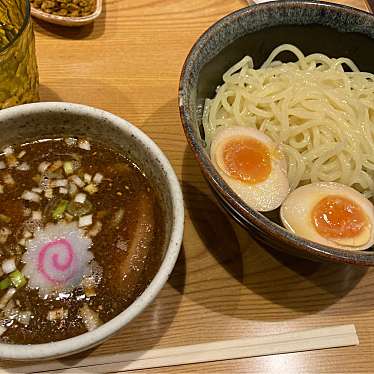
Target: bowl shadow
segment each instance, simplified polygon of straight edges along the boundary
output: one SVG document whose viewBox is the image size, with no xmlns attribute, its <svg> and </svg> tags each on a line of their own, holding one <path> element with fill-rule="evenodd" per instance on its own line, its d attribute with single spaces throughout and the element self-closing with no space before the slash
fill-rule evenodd
<svg viewBox="0 0 374 374">
<path fill-rule="evenodd" d="M 41 83 L 39 85 L 39 89 L 40 101 L 42 102 L 46 101 L 49 102 L 53 101 L 56 102 L 63 101 L 63 99 L 52 89 L 46 85 Z"/>
<path fill-rule="evenodd" d="M 367 272 L 367 268 L 362 268 L 348 265 L 329 263 L 318 263 L 292 256 L 272 249 L 257 242 L 251 234 L 235 223 L 217 203 L 202 175 L 188 146 L 184 154 L 182 170 L 182 182 L 186 208 L 192 223 L 204 246 L 212 255 L 217 263 L 222 267 L 245 288 L 245 300 L 240 300 L 240 309 L 232 309 L 228 312 L 232 316 L 244 319 L 267 320 L 291 319 L 307 314 L 316 313 L 331 306 L 353 290 Z M 220 305 L 211 303 L 207 300 L 206 307 L 222 314 L 228 311 Z M 374 304 L 370 302 L 361 307 L 371 309 Z M 237 293 L 244 293 L 238 285 Z M 206 288 L 210 280 L 206 279 Z M 198 298 L 199 303 L 204 299 Z M 281 314 L 275 315 L 275 311 Z M 194 294 L 188 295 L 193 298 Z"/>
</svg>

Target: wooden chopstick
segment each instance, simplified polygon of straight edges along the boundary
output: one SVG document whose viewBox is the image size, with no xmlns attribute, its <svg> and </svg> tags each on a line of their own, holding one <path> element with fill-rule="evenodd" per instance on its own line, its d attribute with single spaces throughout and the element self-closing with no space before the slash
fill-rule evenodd
<svg viewBox="0 0 374 374">
<path fill-rule="evenodd" d="M 343 325 L 281 334 L 214 342 L 169 348 L 153 349 L 146 351 L 141 351 L 98 356 L 84 358 L 79 362 L 69 360 L 45 362 L 44 363 L 6 369 L 0 369 L 0 373 L 44 373 L 48 372 L 59 373 L 90 373 L 122 372 L 134 370 L 161 367 L 226 360 L 268 355 L 285 353 L 298 352 L 320 349 L 358 345 L 359 341 L 354 325 Z"/>
</svg>

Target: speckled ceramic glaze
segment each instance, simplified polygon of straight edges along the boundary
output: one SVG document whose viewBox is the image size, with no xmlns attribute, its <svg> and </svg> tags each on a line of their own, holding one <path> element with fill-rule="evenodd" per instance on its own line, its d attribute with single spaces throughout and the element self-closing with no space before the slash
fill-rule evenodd
<svg viewBox="0 0 374 374">
<path fill-rule="evenodd" d="M 274 248 L 315 260 L 324 260 L 368 266 L 374 266 L 374 251 L 349 251 L 334 249 L 303 239 L 288 232 L 276 223 L 277 214 L 262 215 L 249 207 L 232 191 L 215 170 L 204 147 L 204 136 L 201 124 L 201 116 L 205 98 L 214 96 L 216 87 L 222 83 L 222 74 L 230 67 L 246 55 L 252 56 L 256 67 L 263 63 L 273 49 L 284 42 L 296 45 L 306 54 L 318 52 L 334 57 L 346 56 L 353 59 L 361 70 L 374 72 L 374 16 L 370 14 L 344 6 L 335 5 L 330 3 L 306 1 L 277 1 L 248 7 L 231 14 L 220 20 L 203 34 L 190 51 L 182 71 L 179 92 L 179 102 L 181 118 L 187 139 L 206 179 L 215 193 L 219 202 L 234 219 L 254 234 L 256 238 Z"/>
<path fill-rule="evenodd" d="M 183 200 L 180 186 L 177 178 L 168 160 L 154 142 L 141 131 L 126 121 L 105 111 L 76 104 L 60 103 L 37 103 L 24 105 L 0 111 L 0 148 L 5 145 L 34 139 L 61 136 L 84 136 L 101 142 L 127 155 L 132 160 L 137 163 L 149 178 L 160 198 L 165 211 L 166 221 L 166 234 L 164 248 L 159 248 L 164 254 L 162 263 L 159 270 L 151 283 L 132 305 L 116 317 L 95 330 L 70 339 L 46 344 L 26 345 L 16 345 L 0 344 L 0 358 L 16 360 L 36 360 L 60 357 L 79 352 L 95 346 L 108 338 L 141 313 L 146 306 L 150 304 L 167 280 L 174 266 L 179 253 L 183 235 L 184 213 Z"/>
</svg>

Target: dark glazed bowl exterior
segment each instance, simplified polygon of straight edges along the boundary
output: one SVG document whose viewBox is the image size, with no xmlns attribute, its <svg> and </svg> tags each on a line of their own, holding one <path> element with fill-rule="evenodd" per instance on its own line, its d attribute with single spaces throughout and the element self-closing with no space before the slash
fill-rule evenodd
<svg viewBox="0 0 374 374">
<path fill-rule="evenodd" d="M 361 70 L 374 73 L 374 15 L 345 6 L 322 2 L 286 0 L 250 6 L 228 15 L 213 25 L 200 37 L 191 50 L 185 62 L 181 75 L 179 90 L 179 102 L 180 114 L 186 137 L 203 173 L 213 190 L 221 206 L 239 223 L 255 235 L 258 240 L 273 248 L 313 260 L 338 262 L 366 266 L 374 266 L 374 251 L 347 251 L 320 245 L 292 234 L 266 216 L 248 207 L 231 189 L 223 180 L 214 168 L 204 147 L 204 135 L 201 123 L 202 111 L 205 97 L 213 98 L 216 87 L 222 82 L 222 75 L 232 65 L 246 55 L 252 55 L 256 68 L 265 60 L 273 49 L 283 43 L 294 44 L 306 54 L 318 52 L 334 57 L 348 57 L 354 60 Z M 284 59 L 293 59 L 285 54 Z"/>
</svg>

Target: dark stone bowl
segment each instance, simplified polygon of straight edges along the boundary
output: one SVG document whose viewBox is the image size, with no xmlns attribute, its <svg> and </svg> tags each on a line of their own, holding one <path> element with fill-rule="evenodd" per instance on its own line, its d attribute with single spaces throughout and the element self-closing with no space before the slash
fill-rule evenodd
<svg viewBox="0 0 374 374">
<path fill-rule="evenodd" d="M 317 52 L 323 53 L 331 57 L 348 57 L 354 60 L 361 70 L 374 73 L 374 15 L 344 6 L 322 2 L 290 0 L 271 2 L 242 9 L 231 14 L 218 21 L 203 34 L 194 45 L 187 58 L 182 71 L 179 90 L 179 102 L 181 119 L 187 139 L 203 173 L 216 195 L 219 203 L 240 224 L 254 234 L 256 238 L 272 248 L 284 251 L 314 260 L 337 262 L 368 266 L 374 266 L 374 249 L 363 251 L 347 251 L 320 245 L 292 234 L 287 231 L 277 223 L 277 214 L 262 214 L 248 207 L 231 189 L 223 180 L 214 168 L 204 147 L 204 135 L 201 124 L 202 108 L 206 97 L 213 98 L 217 85 L 222 84 L 222 75 L 231 66 L 247 54 L 253 57 L 256 68 L 265 60 L 272 50 L 280 44 L 287 43 L 296 45 L 306 54 Z"/>
</svg>

